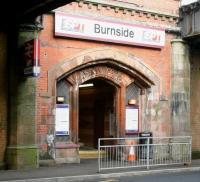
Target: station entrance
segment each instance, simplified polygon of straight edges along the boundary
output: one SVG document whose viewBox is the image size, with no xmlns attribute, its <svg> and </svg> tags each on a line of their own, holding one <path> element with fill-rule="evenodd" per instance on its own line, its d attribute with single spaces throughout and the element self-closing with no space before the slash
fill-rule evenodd
<svg viewBox="0 0 200 182">
<path fill-rule="evenodd" d="M 61 74 L 57 82 L 57 97 L 61 96 L 65 98 L 65 103 L 68 107 L 69 115 L 67 119 L 68 125 L 68 135 L 63 137 L 56 142 L 56 146 L 60 147 L 56 148 L 57 154 L 63 154 L 56 156 L 56 161 L 60 158 L 66 162 L 80 162 L 80 159 L 85 158 L 96 158 L 98 155 L 98 138 L 116 138 L 126 136 L 128 130 L 129 134 L 132 131 L 127 123 L 126 111 L 130 100 L 134 100 L 138 107 L 139 108 L 146 108 L 141 106 L 146 99 L 145 90 L 151 84 L 147 78 L 140 74 L 143 67 L 137 72 L 119 61 L 117 62 L 113 59 L 100 59 L 93 61 L 88 61 L 84 56 L 84 65 L 78 66 L 78 62 L 70 67 L 62 68 L 57 76 Z M 139 131 L 142 110 L 140 111 L 136 120 L 137 128 L 133 131 Z M 126 56 L 123 60 L 129 59 Z M 136 59 L 134 65 L 138 62 Z M 141 64 L 138 63 L 139 67 Z M 61 148 L 60 143 L 62 144 Z"/>
<path fill-rule="evenodd" d="M 116 90 L 115 86 L 102 79 L 95 79 L 87 81 L 79 86 L 79 139 L 80 149 L 90 150 L 97 149 L 98 145 L 98 138 L 114 137 L 116 130 L 116 105 L 115 107 Z"/>
</svg>

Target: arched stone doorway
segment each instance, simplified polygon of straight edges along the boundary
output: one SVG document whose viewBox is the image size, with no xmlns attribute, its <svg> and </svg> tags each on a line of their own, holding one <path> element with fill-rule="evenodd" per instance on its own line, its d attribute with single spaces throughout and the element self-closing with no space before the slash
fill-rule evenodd
<svg viewBox="0 0 200 182">
<path fill-rule="evenodd" d="M 79 143 L 79 123 L 80 125 L 79 118 L 80 114 L 79 113 L 79 103 L 80 92 L 79 94 L 80 89 L 79 87 L 85 83 L 92 82 L 98 85 L 99 84 L 107 88 L 100 89 L 108 94 L 114 98 L 110 102 L 115 105 L 114 112 L 115 123 L 116 127 L 114 132 L 116 137 L 123 136 L 124 134 L 125 105 L 126 105 L 124 97 L 125 97 L 126 87 L 134 81 L 129 75 L 123 72 L 118 69 L 107 64 L 100 64 L 96 65 L 93 65 L 76 71 L 65 78 L 70 84 L 72 88 L 71 116 L 72 130 L 73 135 L 72 137 L 74 142 Z M 101 115 L 98 111 L 95 116 L 95 111 L 93 111 L 92 115 L 97 118 L 100 119 L 97 115 Z M 97 91 L 93 94 L 97 94 L 97 97 L 94 99 L 98 100 L 98 96 L 102 96 L 103 95 L 98 95 Z M 106 103 L 108 101 L 104 101 L 104 105 Z M 94 107 L 93 109 L 95 109 L 95 105 Z"/>
<path fill-rule="evenodd" d="M 103 105 L 108 104 L 113 112 L 115 120 L 114 123 L 115 126 L 109 134 L 113 133 L 113 137 L 121 137 L 125 136 L 125 112 L 128 99 L 135 97 L 138 103 L 140 110 L 139 116 L 140 126 L 141 127 L 145 121 L 141 113 L 144 113 L 146 105 L 151 108 L 151 102 L 147 101 L 147 91 L 149 88 L 152 90 L 154 102 L 159 100 L 160 94 L 163 90 L 159 77 L 147 66 L 138 59 L 132 55 L 108 48 L 103 48 L 99 49 L 93 49 L 85 51 L 71 59 L 68 59 L 62 62 L 56 67 L 49 71 L 48 78 L 48 89 L 49 95 L 56 96 L 56 90 L 53 84 L 58 85 L 59 82 L 65 81 L 68 89 L 69 99 L 69 122 L 70 134 L 66 139 L 74 144 L 87 143 L 83 135 L 84 129 L 80 126 L 84 124 L 80 109 L 82 108 L 80 101 L 82 98 L 81 96 L 83 93 L 79 86 L 88 83 L 92 82 L 94 83 L 100 81 L 103 86 L 109 88 L 102 89 L 112 98 L 107 104 L 104 99 Z M 108 131 L 102 129 L 96 136 L 92 135 L 97 130 L 93 128 L 89 128 L 90 132 L 90 139 L 89 145 L 92 147 L 96 147 L 96 141 L 98 137 L 108 137 L 104 134 Z M 109 117 L 109 114 L 105 115 L 105 109 L 96 114 L 96 116 L 100 121 L 104 117 Z M 93 110 L 90 114 L 95 117 L 95 107 L 93 104 Z M 151 123 L 150 115 L 145 118 Z M 104 116 L 101 118 L 97 116 L 102 114 Z M 128 94 L 131 90 L 133 94 Z M 101 126 L 106 125 L 106 122 Z M 91 98 L 91 95 L 87 96 Z"/>
</svg>

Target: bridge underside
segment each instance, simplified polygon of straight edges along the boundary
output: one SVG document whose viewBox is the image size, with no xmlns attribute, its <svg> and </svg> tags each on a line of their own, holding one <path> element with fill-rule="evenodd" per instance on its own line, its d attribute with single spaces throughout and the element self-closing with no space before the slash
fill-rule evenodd
<svg viewBox="0 0 200 182">
<path fill-rule="evenodd" d="M 0 15 L 1 28 L 0 29 L 4 30 L 9 28 L 15 25 L 22 23 L 26 23 L 31 21 L 37 16 L 54 9 L 58 8 L 58 7 L 69 3 L 73 1 L 73 0 L 28 0 L 22 0 L 18 1 L 4 1 L 1 8 Z"/>
</svg>

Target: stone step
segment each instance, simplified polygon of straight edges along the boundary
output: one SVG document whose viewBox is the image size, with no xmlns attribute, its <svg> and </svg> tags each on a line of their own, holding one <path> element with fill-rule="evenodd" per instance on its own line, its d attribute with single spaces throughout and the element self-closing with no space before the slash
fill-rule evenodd
<svg viewBox="0 0 200 182">
<path fill-rule="evenodd" d="M 79 150 L 79 155 L 80 159 L 85 159 L 98 158 L 98 154 L 99 156 L 98 151 L 99 150 Z M 101 155 L 104 155 L 106 153 L 102 151 L 101 150 Z"/>
</svg>

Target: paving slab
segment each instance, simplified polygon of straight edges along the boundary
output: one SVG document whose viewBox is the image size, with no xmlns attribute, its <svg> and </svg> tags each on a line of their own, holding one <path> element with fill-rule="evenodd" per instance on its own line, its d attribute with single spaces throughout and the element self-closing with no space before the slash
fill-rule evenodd
<svg viewBox="0 0 200 182">
<path fill-rule="evenodd" d="M 88 179 L 92 179 L 112 177 L 130 176 L 139 175 L 144 175 L 160 173 L 165 173 L 195 171 L 200 171 L 200 160 L 193 160 L 191 165 L 180 165 L 160 166 L 152 167 L 148 170 L 145 168 L 132 168 L 122 169 L 104 170 L 98 173 L 98 161 L 95 159 L 83 159 L 80 164 L 65 164 L 48 167 L 41 167 L 36 169 L 16 170 L 0 170 L 0 181 L 3 182 L 7 181 L 12 182 L 10 181 L 23 182 L 50 182 L 57 181 L 55 182 L 74 181 L 80 181 Z"/>
</svg>

